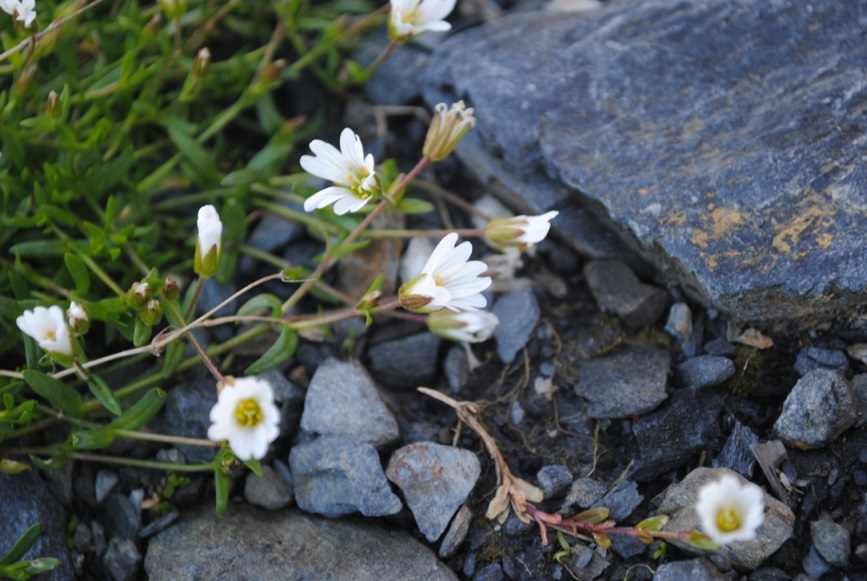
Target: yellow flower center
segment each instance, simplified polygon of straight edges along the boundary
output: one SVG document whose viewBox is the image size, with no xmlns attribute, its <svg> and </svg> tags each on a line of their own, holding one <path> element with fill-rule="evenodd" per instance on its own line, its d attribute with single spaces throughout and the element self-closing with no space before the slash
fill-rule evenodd
<svg viewBox="0 0 867 581">
<path fill-rule="evenodd" d="M 54 330 L 47 330 L 45 340 L 50 341 L 56 341 L 57 338 Z"/>
<path fill-rule="evenodd" d="M 256 400 L 251 398 L 240 401 L 235 411 L 235 418 L 239 425 L 246 427 L 253 427 L 260 424 L 263 420 L 263 413 L 261 408 Z"/>
<path fill-rule="evenodd" d="M 444 285 L 443 281 L 440 275 L 434 275 L 435 282 L 437 286 L 444 286 Z"/>
<path fill-rule="evenodd" d="M 737 507 L 729 506 L 719 509 L 717 516 L 717 525 L 721 532 L 731 532 L 739 528 L 741 523 L 741 519 Z"/>
</svg>

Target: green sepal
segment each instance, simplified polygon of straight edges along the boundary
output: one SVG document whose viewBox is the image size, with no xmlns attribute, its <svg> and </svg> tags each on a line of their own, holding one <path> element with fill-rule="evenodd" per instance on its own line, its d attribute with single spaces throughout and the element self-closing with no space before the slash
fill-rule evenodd
<svg viewBox="0 0 867 581">
<path fill-rule="evenodd" d="M 183 360 L 185 352 L 185 345 L 179 341 L 174 341 L 167 346 L 163 355 L 163 365 L 161 373 L 164 378 L 167 378 L 171 376 Z"/>
<path fill-rule="evenodd" d="M 256 375 L 274 368 L 289 360 L 296 350 L 298 343 L 298 334 L 288 326 L 284 326 L 280 334 L 274 344 L 256 361 L 252 364 L 244 371 L 245 375 Z"/>
<path fill-rule="evenodd" d="M 251 459 L 249 460 L 243 461 L 246 466 L 257 476 L 261 478 L 262 476 L 262 471 L 261 462 L 257 459 Z"/>
<path fill-rule="evenodd" d="M 94 429 L 73 432 L 72 437 L 72 442 L 73 448 L 80 450 L 90 450 L 106 448 L 112 444 L 116 436 L 115 430 L 109 426 L 105 426 Z"/>
<path fill-rule="evenodd" d="M 39 395 L 46 399 L 55 407 L 68 416 L 76 418 L 80 416 L 80 410 L 82 399 L 80 394 L 72 387 L 44 373 L 31 369 L 27 369 L 22 372 L 25 382 Z"/>
<path fill-rule="evenodd" d="M 424 214 L 433 212 L 435 210 L 435 206 L 431 203 L 426 201 L 412 198 L 403 198 L 396 206 L 396 210 L 405 214 Z"/>
<path fill-rule="evenodd" d="M 145 344 L 150 340 L 152 332 L 152 328 L 143 322 L 140 317 L 136 317 L 134 325 L 133 342 L 136 347 L 140 347 Z"/>
</svg>

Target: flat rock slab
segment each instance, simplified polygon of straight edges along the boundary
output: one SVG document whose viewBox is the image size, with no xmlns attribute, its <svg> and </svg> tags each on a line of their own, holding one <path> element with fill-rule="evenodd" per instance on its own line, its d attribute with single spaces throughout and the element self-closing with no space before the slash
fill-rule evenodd
<svg viewBox="0 0 867 581">
<path fill-rule="evenodd" d="M 430 104 L 464 98 L 475 108 L 478 122 L 458 151 L 465 161 L 522 212 L 562 211 L 553 226 L 572 238 L 578 247 L 596 256 L 617 254 L 619 241 L 598 234 L 602 223 L 697 298 L 744 320 L 789 319 L 862 304 L 867 296 L 867 268 L 861 258 L 867 219 L 867 170 L 863 116 L 867 101 L 863 64 L 867 59 L 867 45 L 863 41 L 865 2 L 806 3 L 795 0 L 719 0 L 680 2 L 650 0 L 614 6 L 585 15 L 538 13 L 515 15 L 453 37 L 435 50 L 427 69 L 424 97 Z"/>
<path fill-rule="evenodd" d="M 332 520 L 306 515 L 296 510 L 273 512 L 244 505 L 232 505 L 223 518 L 215 517 L 212 505 L 204 505 L 184 513 L 181 521 L 150 540 L 144 567 L 152 581 L 178 581 L 198 579 L 375 579 L 379 581 L 414 579 L 452 580 L 457 578 L 430 550 L 403 531 L 390 531 L 372 523 L 361 523 L 346 519 Z"/>
</svg>

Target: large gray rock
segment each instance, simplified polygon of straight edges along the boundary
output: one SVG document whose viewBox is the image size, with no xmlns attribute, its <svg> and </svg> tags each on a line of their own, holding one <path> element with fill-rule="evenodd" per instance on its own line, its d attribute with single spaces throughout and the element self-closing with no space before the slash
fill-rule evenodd
<svg viewBox="0 0 867 581">
<path fill-rule="evenodd" d="M 24 556 L 23 561 L 43 557 L 52 557 L 60 560 L 60 565 L 51 572 L 38 578 L 49 580 L 63 580 L 73 578 L 74 573 L 65 541 L 66 533 L 66 517 L 61 505 L 49 491 L 45 483 L 35 469 L 24 473 L 10 475 L 0 473 L 0 534 L 0 557 L 6 554 L 26 530 L 37 523 L 42 522 L 42 534 L 31 549 Z"/>
<path fill-rule="evenodd" d="M 757 568 L 793 535 L 794 514 L 787 506 L 769 494 L 765 493 L 764 502 L 766 507 L 763 524 L 757 529 L 755 538 L 749 541 L 741 541 L 723 545 L 717 550 L 706 550 L 698 549 L 680 539 L 671 539 L 671 543 L 686 553 L 705 556 L 722 569 L 726 570 L 732 567 L 742 570 L 753 570 Z M 671 518 L 663 530 L 684 532 L 699 528 L 699 520 L 695 507 L 700 489 L 705 485 L 718 480 L 725 475 L 733 475 L 743 482 L 746 482 L 739 474 L 725 468 L 708 468 L 702 467 L 692 471 L 680 482 L 669 486 L 665 491 L 652 501 L 653 514 L 666 514 Z"/>
<path fill-rule="evenodd" d="M 405 532 L 386 529 L 370 522 L 358 522 L 345 519 L 330 520 L 304 514 L 296 510 L 273 512 L 242 505 L 232 505 L 224 518 L 216 518 L 211 505 L 203 505 L 190 510 L 178 524 L 162 532 L 150 541 L 145 559 L 145 569 L 152 581 L 181 581 L 199 579 L 375 579 L 379 581 L 402 581 L 406 579 L 455 580 L 455 576 L 432 552 Z"/>
<path fill-rule="evenodd" d="M 475 109 L 478 122 L 457 153 L 511 204 L 526 212 L 561 211 L 555 226 L 573 239 L 575 246 L 598 256 L 617 256 L 626 243 L 706 303 L 745 319 L 789 318 L 862 305 L 867 297 L 867 267 L 861 258 L 867 219 L 867 166 L 859 161 L 864 153 L 862 114 L 867 97 L 862 70 L 867 54 L 862 3 L 743 0 L 650 1 L 617 3 L 587 15 L 520 13 L 453 37 L 434 50 L 423 85 L 427 103 L 464 99 Z M 617 239 L 597 234 L 606 223 Z"/>
<path fill-rule="evenodd" d="M 329 359 L 318 366 L 308 388 L 300 426 L 305 432 L 323 435 L 348 435 L 370 443 L 375 447 L 385 446 L 397 440 L 400 434 L 396 419 L 383 402 L 373 381 L 361 365 L 354 362 L 341 362 L 335 359 Z"/>
<path fill-rule="evenodd" d="M 666 386 L 670 363 L 670 355 L 667 350 L 651 347 L 638 347 L 630 346 L 608 357 L 594 359 L 581 363 L 579 383 L 575 387 L 576 394 L 588 401 L 588 414 L 593 418 L 620 418 L 644 414 L 656 408 L 667 398 Z"/>
</svg>

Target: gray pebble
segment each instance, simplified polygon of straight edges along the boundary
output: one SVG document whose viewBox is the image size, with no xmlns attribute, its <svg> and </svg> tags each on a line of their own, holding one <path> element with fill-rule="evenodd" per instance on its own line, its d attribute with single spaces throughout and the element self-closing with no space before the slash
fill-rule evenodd
<svg viewBox="0 0 867 581">
<path fill-rule="evenodd" d="M 137 573 L 142 563 L 142 557 L 133 541 L 129 539 L 124 539 L 115 537 L 111 539 L 108 549 L 103 557 L 103 564 L 111 577 L 115 581 L 131 581 L 136 579 Z"/>
<path fill-rule="evenodd" d="M 835 370 L 845 374 L 848 370 L 849 366 L 848 358 L 845 352 L 839 350 L 823 348 L 811 346 L 806 346 L 799 352 L 794 365 L 794 369 L 802 376 L 816 369 L 826 369 Z"/>
<path fill-rule="evenodd" d="M 705 355 L 691 358 L 677 366 L 675 377 L 681 387 L 696 389 L 701 389 L 718 385 L 724 382 L 735 374 L 735 366 L 733 361 L 724 357 Z"/>
<path fill-rule="evenodd" d="M 504 363 L 512 363 L 519 352 L 526 346 L 539 319 L 541 312 L 537 299 L 531 288 L 522 285 L 499 298 L 494 305 L 493 312 L 499 319 L 500 323 L 496 327 L 494 334 L 497 340 L 497 351 L 500 358 Z"/>
<path fill-rule="evenodd" d="M 441 559 L 446 559 L 454 555 L 466 537 L 472 520 L 473 514 L 471 510 L 464 504 L 458 511 L 445 534 L 441 543 L 438 555 Z"/>
<path fill-rule="evenodd" d="M 549 465 L 541 468 L 537 474 L 537 480 L 544 493 L 546 501 L 558 497 L 569 488 L 573 478 L 572 474 L 566 466 L 558 465 Z"/>
<path fill-rule="evenodd" d="M 728 578 L 709 562 L 705 559 L 693 559 L 693 560 L 664 563 L 658 567 L 652 581 L 724 581 Z"/>
<path fill-rule="evenodd" d="M 823 518 L 810 523 L 810 527 L 813 544 L 820 555 L 832 566 L 843 568 L 848 565 L 850 554 L 851 540 L 849 531 L 829 518 Z"/>
<path fill-rule="evenodd" d="M 625 263 L 618 260 L 596 260 L 586 265 L 583 271 L 589 288 L 601 310 L 615 313 L 628 327 L 639 328 L 651 325 L 657 321 L 670 303 L 668 295 L 663 289 L 642 283 Z"/>
<path fill-rule="evenodd" d="M 441 342 L 440 338 L 428 332 L 424 332 L 393 340 L 383 342 L 370 346 L 368 351 L 371 373 L 381 385 L 392 389 L 412 391 L 419 386 L 430 385 L 437 373 L 439 360 L 438 355 Z"/>
<path fill-rule="evenodd" d="M 95 481 L 95 496 L 97 503 L 101 504 L 119 481 L 118 475 L 112 471 L 106 470 L 100 470 L 97 474 Z"/>
<path fill-rule="evenodd" d="M 782 411 L 773 428 L 781 440 L 790 445 L 804 449 L 817 448 L 829 443 L 857 421 L 858 413 L 856 408 L 857 402 L 854 391 L 848 380 L 839 372 L 826 369 L 817 369 L 807 373 L 795 385 L 784 402 Z"/>
<path fill-rule="evenodd" d="M 245 499 L 252 504 L 270 510 L 277 510 L 290 505 L 294 498 L 293 488 L 281 478 L 274 469 L 263 464 L 261 477 L 251 472 L 246 476 L 244 491 Z"/>
</svg>

